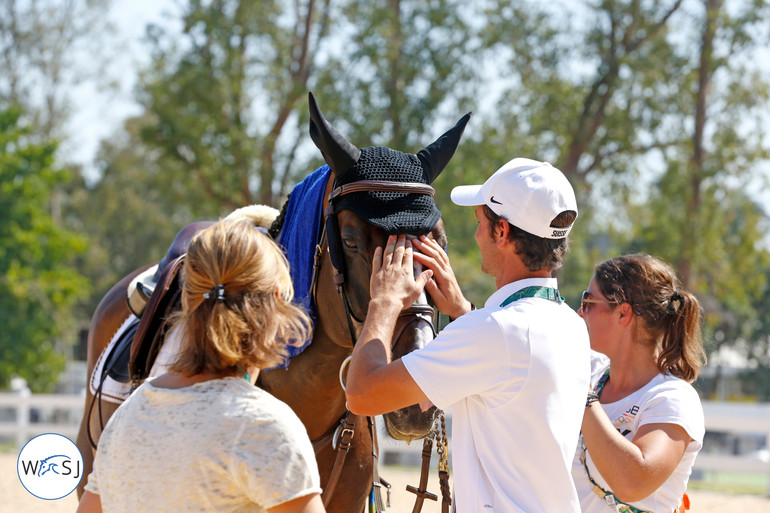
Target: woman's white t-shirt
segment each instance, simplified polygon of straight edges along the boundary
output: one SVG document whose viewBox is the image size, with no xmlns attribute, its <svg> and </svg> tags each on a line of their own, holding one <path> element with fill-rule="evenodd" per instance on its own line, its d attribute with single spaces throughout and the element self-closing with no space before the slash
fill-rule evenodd
<svg viewBox="0 0 770 513">
<path fill-rule="evenodd" d="M 705 431 L 704 416 L 700 399 L 695 389 L 688 383 L 669 374 L 659 374 L 641 389 L 618 401 L 601 405 L 615 427 L 627 440 L 632 440 L 641 426 L 653 423 L 666 423 L 680 425 L 691 438 L 684 455 L 672 474 L 654 493 L 642 500 L 629 504 L 640 510 L 655 513 L 671 513 L 678 507 L 685 491 L 695 458 L 701 448 Z M 594 492 L 583 463 L 583 442 L 581 437 L 573 462 L 572 473 L 580 500 L 583 513 L 605 513 L 616 510 Z M 609 366 L 609 359 L 599 353 L 592 352 L 592 384 L 596 385 Z M 586 463 L 591 476 L 605 491 L 612 491 L 591 460 L 590 453 L 586 450 Z"/>
<path fill-rule="evenodd" d="M 101 436 L 86 490 L 99 495 L 104 511 L 114 513 L 174 511 L 178 512 L 260 512 L 299 497 L 321 492 L 319 475 L 313 450 L 304 426 L 289 406 L 241 378 L 232 377 L 207 381 L 179 389 L 160 388 L 147 381 L 122 404 L 111 418 Z"/>
</svg>

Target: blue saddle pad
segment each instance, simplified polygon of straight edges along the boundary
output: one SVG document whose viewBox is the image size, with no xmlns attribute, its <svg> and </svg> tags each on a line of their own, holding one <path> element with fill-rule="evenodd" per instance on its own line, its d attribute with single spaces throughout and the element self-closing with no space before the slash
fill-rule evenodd
<svg viewBox="0 0 770 513">
<path fill-rule="evenodd" d="M 318 242 L 322 220 L 322 210 L 324 191 L 331 171 L 328 165 L 324 165 L 309 175 L 292 190 L 279 242 L 288 260 L 295 294 L 295 301 L 306 309 L 315 323 L 316 311 L 312 301 L 310 288 L 312 283 L 315 247 Z M 311 341 L 307 340 L 303 345 L 289 347 L 289 358 L 301 353 Z M 288 359 L 282 366 L 288 366 Z"/>
</svg>

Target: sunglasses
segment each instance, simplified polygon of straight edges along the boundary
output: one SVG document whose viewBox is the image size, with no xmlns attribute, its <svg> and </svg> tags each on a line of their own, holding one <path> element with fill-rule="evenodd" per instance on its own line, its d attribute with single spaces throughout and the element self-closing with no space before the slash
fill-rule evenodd
<svg viewBox="0 0 770 513">
<path fill-rule="evenodd" d="M 588 291 L 583 291 L 580 302 L 580 308 L 585 315 L 588 311 L 590 304 L 619 304 L 613 301 L 592 299 L 590 296 L 592 294 Z"/>
</svg>

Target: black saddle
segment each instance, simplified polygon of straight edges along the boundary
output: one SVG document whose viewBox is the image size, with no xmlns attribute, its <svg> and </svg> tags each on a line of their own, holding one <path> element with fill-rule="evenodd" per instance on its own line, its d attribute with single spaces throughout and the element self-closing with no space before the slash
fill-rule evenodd
<svg viewBox="0 0 770 513">
<path fill-rule="evenodd" d="M 122 383 L 128 383 L 130 380 L 129 365 L 132 344 L 141 319 L 136 318 L 132 323 L 123 333 L 110 352 L 105 359 L 100 384 L 107 375 L 116 381 Z"/>
<path fill-rule="evenodd" d="M 127 383 L 133 381 L 136 387 L 148 376 L 159 350 L 167 328 L 166 318 L 178 307 L 181 290 L 181 271 L 185 254 L 190 242 L 195 234 L 213 223 L 209 221 L 191 223 L 179 231 L 164 257 L 159 263 L 153 279 L 154 288 L 139 312 L 131 304 L 131 295 L 127 293 L 130 308 L 138 317 L 124 332 L 105 359 L 101 378 L 108 376 L 120 383 Z"/>
</svg>

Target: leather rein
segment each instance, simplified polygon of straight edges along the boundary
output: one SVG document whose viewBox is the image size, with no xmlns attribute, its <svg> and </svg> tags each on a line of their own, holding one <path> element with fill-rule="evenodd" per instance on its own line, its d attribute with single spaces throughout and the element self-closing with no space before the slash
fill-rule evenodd
<svg viewBox="0 0 770 513">
<path fill-rule="evenodd" d="M 333 268 L 333 281 L 344 305 L 351 344 L 355 344 L 357 337 L 354 323 L 362 324 L 364 320 L 356 317 L 352 310 L 345 286 L 345 276 L 344 257 L 337 218 L 338 209 L 335 203 L 336 199 L 351 193 L 374 191 L 424 194 L 434 197 L 435 191 L 430 185 L 410 182 L 395 182 L 380 180 L 362 180 L 339 186 L 333 187 L 323 210 L 324 220 L 321 235 L 315 251 L 313 276 L 310 289 L 312 301 L 316 304 L 318 278 L 322 261 L 324 242 L 328 248 L 330 260 Z M 330 442 L 337 453 L 328 483 L 323 492 L 324 507 L 328 506 L 340 477 L 345 459 L 351 446 L 356 416 L 348 410 L 338 423 L 319 439 L 313 442 L 314 449 L 318 451 Z M 384 511 L 380 491 L 383 484 L 387 487 L 389 507 L 390 485 L 379 478 L 377 461 L 378 453 L 376 427 L 372 417 L 367 417 L 372 437 L 373 473 L 373 486 L 370 496 L 370 501 L 375 504 L 375 511 Z M 401 312 L 398 317 L 415 315 L 412 321 L 404 324 L 392 339 L 397 341 L 408 327 L 422 319 L 428 321 L 435 338 L 434 309 L 427 303 L 416 303 Z M 422 472 L 419 489 L 408 486 L 408 490 L 418 494 L 413 513 L 419 513 L 424 497 L 436 500 L 435 495 L 425 492 L 432 440 L 427 438 L 424 445 Z M 451 501 L 448 485 L 448 472 L 446 465 L 440 466 L 441 485 L 443 498 L 442 513 L 447 513 Z M 439 447 L 443 447 L 444 453 L 439 449 L 440 462 L 446 462 L 446 440 L 443 413 L 441 418 L 444 437 L 442 445 L 440 440 Z M 346 359 L 340 370 L 341 376 L 343 367 L 350 359 Z M 441 474 L 443 468 L 445 480 Z M 426 449 L 428 459 L 426 464 Z"/>
</svg>

